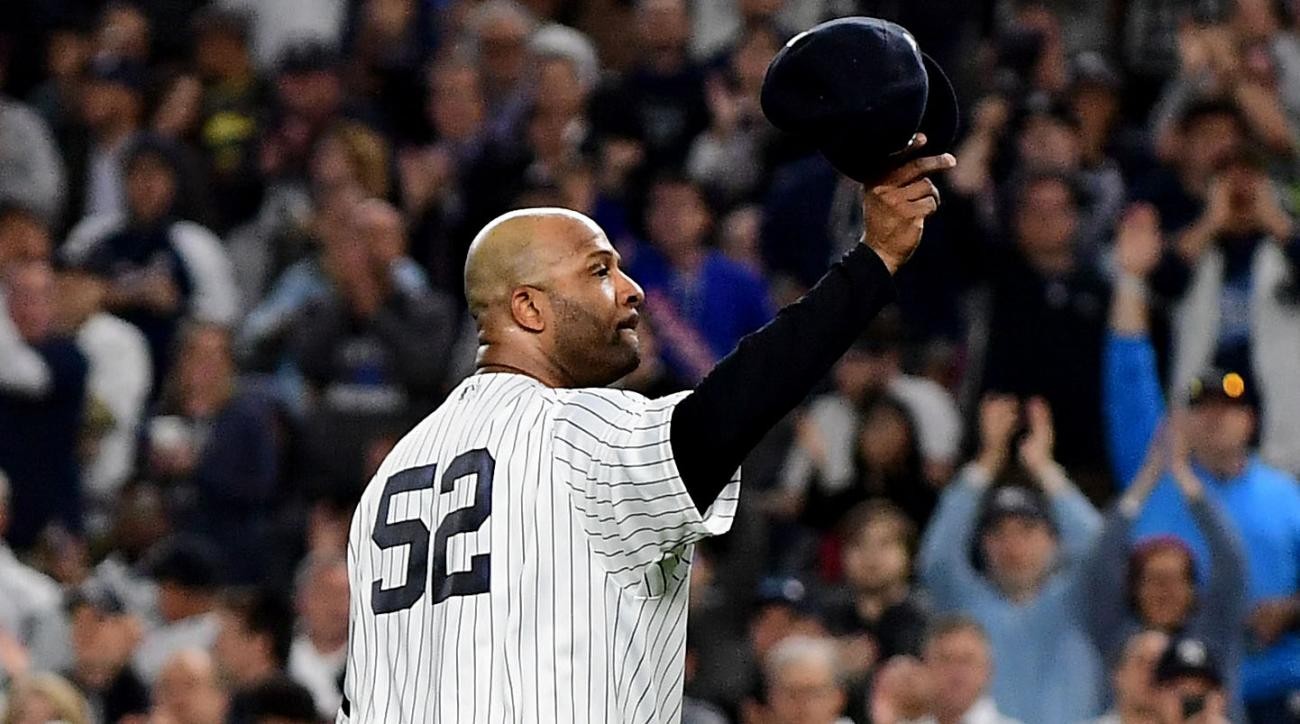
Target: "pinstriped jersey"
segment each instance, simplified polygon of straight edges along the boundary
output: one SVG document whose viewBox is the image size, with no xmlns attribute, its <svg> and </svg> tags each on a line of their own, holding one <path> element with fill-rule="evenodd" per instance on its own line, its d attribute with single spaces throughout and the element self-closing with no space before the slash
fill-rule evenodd
<svg viewBox="0 0 1300 724">
<path fill-rule="evenodd" d="M 689 570 L 694 541 L 729 529 L 739 495 L 739 472 L 702 516 L 690 498 L 673 458 L 669 437 L 671 413 L 685 393 L 654 400 L 628 391 L 598 389 L 556 390 L 520 374 L 492 373 L 470 376 L 451 393 L 446 402 L 400 441 L 364 492 L 350 528 L 348 562 L 351 590 L 348 659 L 339 724 L 546 722 L 669 722 L 681 717 Z"/>
</svg>

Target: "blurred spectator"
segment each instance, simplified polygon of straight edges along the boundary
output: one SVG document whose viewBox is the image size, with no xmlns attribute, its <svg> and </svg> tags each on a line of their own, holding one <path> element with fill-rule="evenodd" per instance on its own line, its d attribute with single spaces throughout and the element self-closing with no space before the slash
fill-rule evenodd
<svg viewBox="0 0 1300 724">
<path fill-rule="evenodd" d="M 342 35 L 348 4 L 343 0 L 218 0 L 217 4 L 224 8 L 247 13 L 251 22 L 253 45 L 257 59 L 263 69 L 269 69 L 283 58 L 283 53 L 295 43 L 306 40 L 320 44 L 325 47 L 337 48 Z"/>
<path fill-rule="evenodd" d="M 1294 478 L 1260 460 L 1252 444 L 1257 418 L 1254 402 L 1258 394 L 1248 372 L 1206 370 L 1187 386 L 1175 386 L 1177 402 L 1189 404 L 1187 439 L 1195 474 L 1204 481 L 1206 494 L 1219 502 L 1235 524 L 1245 546 L 1249 577 L 1246 596 L 1252 609 L 1247 628 L 1253 645 L 1242 670 L 1242 691 L 1253 721 L 1280 721 L 1291 692 L 1300 689 L 1300 676 L 1289 663 L 1300 659 L 1300 637 L 1291 632 L 1300 618 L 1297 595 L 1300 585 L 1300 563 L 1292 553 L 1300 530 L 1300 491 Z M 1148 330 L 1148 306 L 1145 279 L 1159 259 L 1159 237 L 1151 210 L 1139 208 L 1128 215 L 1117 241 L 1117 262 L 1123 272 L 1111 312 L 1111 333 L 1105 349 L 1104 404 L 1112 463 L 1118 481 L 1133 480 L 1166 406 Z M 1134 535 L 1174 534 L 1190 543 L 1200 562 L 1210 560 L 1206 544 L 1173 480 L 1163 477 L 1134 525 Z"/>
<path fill-rule="evenodd" d="M 1228 724 L 1226 700 L 1221 671 L 1212 651 L 1204 641 L 1191 637 L 1178 637 L 1171 640 L 1155 666 L 1155 678 L 1158 689 L 1158 705 L 1164 721 L 1175 723 L 1202 724 Z M 1283 718 L 1270 718 L 1262 721 L 1283 722 Z"/>
<path fill-rule="evenodd" d="M 1096 713 L 1100 672 L 1097 656 L 1082 629 L 1079 614 L 1086 604 L 1080 562 L 1094 543 L 1099 523 L 1097 513 L 1052 458 L 1053 427 L 1051 413 L 1042 399 L 1032 400 L 1025 409 L 1028 432 L 1019 444 L 1018 458 L 1035 487 L 1004 486 L 990 487 L 1006 463 L 1021 416 L 1016 400 L 995 396 L 983 402 L 980 412 L 981 453 L 943 493 L 937 512 L 925 535 L 918 563 L 920 574 L 938 609 L 945 612 L 964 612 L 976 619 L 987 632 L 996 665 L 991 692 L 999 708 L 1011 717 L 1040 724 L 1073 723 Z M 982 566 L 972 565 L 973 556 Z"/>
<path fill-rule="evenodd" d="M 249 44 L 250 27 L 246 15 L 214 8 L 194 18 L 195 41 L 193 57 L 196 74 L 202 85 L 201 103 L 197 131 L 197 144 L 204 157 L 216 208 L 215 230 L 222 234 L 255 215 L 261 202 L 262 180 L 257 171 L 257 140 L 261 131 L 263 109 L 269 101 L 270 91 L 254 65 Z"/>
<path fill-rule="evenodd" d="M 890 661 L 880 673 L 870 708 L 872 724 L 1019 724 L 1001 713 L 988 692 L 995 666 L 987 637 L 979 623 L 965 616 L 956 615 L 940 618 L 925 635 L 923 666 L 917 666 L 911 657 L 901 657 Z"/>
<path fill-rule="evenodd" d="M 68 595 L 67 608 L 71 624 L 72 666 L 65 674 L 87 699 L 93 722 L 117 722 L 132 715 L 146 715 L 149 709 L 150 698 L 148 690 L 130 665 L 131 654 L 142 634 L 140 621 L 127 611 L 122 601 L 109 587 L 91 579 Z"/>
<path fill-rule="evenodd" d="M 44 260 L 11 264 L 2 271 L 0 306 L 0 329 L 0 421 L 0 469 L 7 473 L 11 486 L 11 515 L 7 541 L 21 552 L 32 546 L 48 525 L 79 535 L 82 529 L 81 475 L 78 452 L 86 389 L 87 361 L 74 342 L 56 330 L 55 277 Z"/>
<path fill-rule="evenodd" d="M 767 676 L 765 666 L 775 648 L 788 637 L 797 636 L 820 638 L 828 635 L 817 613 L 816 603 L 804 582 L 796 578 L 772 576 L 760 580 L 747 623 L 746 632 L 747 638 L 742 645 L 741 660 L 733 664 L 735 682 L 748 698 L 741 702 L 741 721 L 746 721 L 745 711 L 760 711 L 771 702 L 766 698 L 771 681 Z M 712 678 L 717 678 L 717 672 L 709 672 Z"/>
<path fill-rule="evenodd" d="M 1162 721 L 1155 684 L 1155 665 L 1169 644 L 1168 634 L 1157 631 L 1140 631 L 1129 636 L 1124 642 L 1117 661 L 1112 668 L 1111 684 L 1113 703 L 1110 712 L 1089 724 L 1127 724 Z"/>
<path fill-rule="evenodd" d="M 1 720 L 4 724 L 46 724 L 51 721 L 63 724 L 92 724 L 90 713 L 85 700 L 69 682 L 54 673 L 40 672 L 18 680 L 10 689 Z"/>
<path fill-rule="evenodd" d="M 1300 234 L 1261 165 L 1262 159 L 1244 155 L 1231 160 L 1211 184 L 1205 214 L 1178 241 L 1178 253 L 1169 255 L 1160 266 L 1166 280 L 1161 291 L 1182 299 L 1175 310 L 1171 371 L 1174 384 L 1183 388 L 1200 369 L 1213 365 L 1251 373 L 1261 384 L 1259 391 L 1263 414 L 1260 420 L 1261 455 L 1269 462 L 1290 471 L 1300 471 L 1300 394 L 1295 383 L 1299 378 L 1291 351 L 1300 341 Z M 1161 243 L 1155 228 L 1133 230 L 1143 235 L 1143 244 Z"/>
<path fill-rule="evenodd" d="M 673 373 L 688 381 L 698 381 L 716 361 L 733 349 L 741 337 L 765 324 L 773 314 L 760 278 L 704 244 L 712 231 L 713 215 L 699 188 L 688 180 L 668 176 L 657 181 L 651 190 L 646 222 L 649 243 L 638 247 L 631 262 L 631 274 L 645 290 L 645 311 L 659 333 L 663 356 Z"/>
<path fill-rule="evenodd" d="M 174 340 L 182 319 L 188 316 L 218 324 L 231 324 L 238 310 L 238 298 L 230 261 L 219 239 L 204 227 L 185 219 L 180 190 L 184 174 L 178 149 L 172 142 L 153 136 L 143 136 L 133 143 L 123 158 L 128 198 L 125 213 L 91 216 L 74 228 L 62 252 L 73 266 L 104 277 L 109 283 L 105 298 L 105 308 L 137 326 L 148 340 L 155 384 L 166 378 L 174 357 Z"/>
<path fill-rule="evenodd" d="M 93 48 L 89 20 L 84 13 L 72 11 L 60 14 L 52 19 L 41 58 L 47 78 L 28 94 L 27 100 L 41 115 L 60 147 L 66 151 L 71 135 L 79 124 L 79 100 Z M 51 223 L 62 223 L 62 216 L 58 216 Z"/>
<path fill-rule="evenodd" d="M 300 180 L 306 175 L 309 157 L 321 133 L 332 124 L 351 102 L 343 85 L 341 61 L 335 50 L 326 45 L 308 40 L 300 40 L 285 48 L 277 63 L 274 80 L 276 90 L 275 114 L 263 132 L 259 160 L 259 170 L 269 181 Z"/>
<path fill-rule="evenodd" d="M 1095 268 L 1079 257 L 1076 244 L 1079 216 L 1077 190 L 1069 179 L 1051 173 L 1026 177 L 1018 190 L 1014 219 L 1015 246 L 984 250 L 991 294 L 985 326 L 990 332 L 981 362 L 982 389 L 1022 397 L 1041 396 L 1052 406 L 1059 431 L 1057 438 L 1061 462 L 1094 494 L 1107 489 L 1099 409 L 1096 402 L 1100 394 L 1100 357 L 1104 336 L 1108 285 Z"/>
<path fill-rule="evenodd" d="M 485 0 L 470 11 L 466 26 L 466 37 L 482 71 L 482 84 L 488 111 L 489 137 L 496 141 L 506 141 L 519 131 L 527 102 L 526 76 L 528 69 L 528 43 L 537 26 L 537 21 L 525 7 L 515 0 Z"/>
<path fill-rule="evenodd" d="M 322 265 L 332 284 L 327 294 L 310 300 L 294 328 L 292 342 L 293 360 L 317 394 L 320 407 L 312 416 L 308 433 L 313 466 L 352 481 L 359 480 L 361 461 L 372 431 L 386 425 L 405 424 L 432 409 L 442 392 L 452 343 L 461 326 L 454 305 L 447 296 L 430 287 L 407 257 L 405 232 L 399 213 L 386 202 L 371 200 L 357 206 L 348 220 L 350 233 L 324 248 Z"/>
<path fill-rule="evenodd" d="M 26 206 L 0 201 L 0 269 L 12 262 L 49 260 L 52 247 L 49 226 L 40 216 Z"/>
<path fill-rule="evenodd" d="M 1241 629 L 1246 617 L 1246 559 L 1235 530 L 1217 501 L 1205 497 L 1204 487 L 1192 469 L 1186 445 L 1183 415 L 1175 415 L 1153 439 L 1147 458 L 1136 478 L 1108 512 L 1099 541 L 1085 564 L 1086 578 L 1091 590 L 1085 620 L 1108 670 L 1118 670 L 1118 659 L 1131 638 L 1143 629 L 1198 636 L 1223 655 L 1228 663 L 1225 689 L 1239 700 L 1237 677 L 1243 655 Z M 1192 551 L 1182 539 L 1167 535 L 1143 539 L 1130 549 L 1133 523 L 1158 480 L 1170 472 L 1208 545 L 1210 558 L 1203 562 L 1199 572 Z"/>
<path fill-rule="evenodd" d="M 310 693 L 296 682 L 283 676 L 277 676 L 252 687 L 242 699 L 247 716 L 240 718 L 232 715 L 231 722 L 247 722 L 247 724 L 316 724 L 337 714 L 337 709 L 330 712 L 329 716 L 321 716 L 316 713 Z"/>
<path fill-rule="evenodd" d="M 224 680 L 231 685 L 232 695 L 228 719 L 229 724 L 257 724 L 261 721 L 254 709 L 260 697 L 258 687 L 284 675 L 293 638 L 293 615 L 288 603 L 266 590 L 257 590 L 246 595 L 229 597 L 219 610 L 220 627 L 213 649 L 218 668 Z"/>
<path fill-rule="evenodd" d="M 1170 251 L 1180 251 L 1184 245 L 1178 238 L 1185 234 L 1196 234 L 1196 227 L 1204 225 L 1209 219 L 1202 218 L 1210 193 L 1211 183 L 1220 169 L 1238 154 L 1248 135 L 1240 111 L 1234 104 L 1215 100 L 1207 100 L 1187 105 L 1169 128 L 1169 146 L 1177 149 L 1177 153 L 1171 153 L 1162 165 L 1134 184 L 1132 191 L 1133 199 L 1151 204 L 1157 212 L 1162 231 L 1169 233 Z"/>
<path fill-rule="evenodd" d="M 177 536 L 160 543 L 144 564 L 157 586 L 157 609 L 161 620 L 159 625 L 146 633 L 133 657 L 133 665 L 144 681 L 151 685 L 157 681 L 164 666 L 174 654 L 189 648 L 209 649 L 217 638 L 219 625 L 216 609 L 216 595 L 219 574 L 214 554 L 205 544 L 192 538 Z"/>
<path fill-rule="evenodd" d="M 686 159 L 692 140 L 709 126 L 710 116 L 703 69 L 690 59 L 686 49 L 690 34 L 688 9 L 685 0 L 637 0 L 635 17 L 637 38 L 642 50 L 634 67 L 615 83 L 603 90 L 595 105 L 597 111 L 596 124 L 602 135 L 635 142 L 640 148 L 651 172 L 680 167 Z"/>
<path fill-rule="evenodd" d="M 229 705 L 228 698 L 219 683 L 217 666 L 205 647 L 186 647 L 178 650 L 167 658 L 159 674 L 154 691 L 154 705 L 150 720 L 178 724 L 227 724 L 226 713 Z"/>
<path fill-rule="evenodd" d="M 297 682 L 309 690 L 320 718 L 327 719 L 337 711 L 342 698 L 340 686 L 346 662 L 348 629 L 348 589 L 347 562 L 344 556 L 322 551 L 307 555 L 295 582 L 295 603 L 299 620 L 299 630 L 293 640 L 286 670 Z"/>
<path fill-rule="evenodd" d="M 59 301 L 58 324 L 60 328 L 75 332 L 77 343 L 89 365 L 87 384 L 87 424 L 82 436 L 82 455 L 84 462 L 83 489 L 86 496 L 88 528 L 94 533 L 102 532 L 113 498 L 135 469 L 139 425 L 153 384 L 147 340 L 135 326 L 104 311 L 104 302 L 108 286 L 102 278 L 73 270 L 58 275 L 56 286 Z"/>
<path fill-rule="evenodd" d="M 43 573 L 27 565 L 18 559 L 13 550 L 4 540 L 0 540 L 0 631 L 12 637 L 19 645 L 30 646 L 37 631 L 44 621 L 57 614 L 61 593 L 58 584 Z M 9 480 L 0 469 L 0 536 L 5 534 L 10 524 L 11 510 L 11 492 Z"/>
<path fill-rule="evenodd" d="M 35 212 L 47 223 L 56 223 L 61 215 L 66 191 L 63 161 L 49 127 L 33 108 L 0 92 L 0 203 L 19 203 Z M 0 89 L 4 84 L 7 58 L 0 54 Z"/>
<path fill-rule="evenodd" d="M 177 487 L 178 523 L 186 531 L 206 539 L 220 552 L 229 583 L 246 584 L 258 580 L 265 572 L 271 512 L 277 493 L 279 454 L 274 413 L 267 401 L 238 387 L 228 334 L 222 327 L 195 324 L 180 332 L 176 364 L 155 413 L 148 422 L 147 469 L 152 478 Z"/>
<path fill-rule="evenodd" d="M 100 15 L 95 42 L 97 55 L 123 58 L 142 65 L 150 60 L 153 37 L 153 29 L 150 18 L 142 4 L 126 0 L 113 0 L 105 5 Z"/>
<path fill-rule="evenodd" d="M 171 524 L 161 494 L 155 485 L 133 484 L 124 487 L 114 499 L 108 531 L 104 543 L 111 552 L 95 565 L 92 575 L 121 598 L 127 610 L 147 624 L 159 623 L 157 587 L 140 564 L 153 549 L 171 533 Z"/>
<path fill-rule="evenodd" d="M 64 149 L 69 171 L 68 222 L 75 222 L 87 216 L 123 213 L 126 209 L 125 174 L 124 159 L 127 148 L 135 135 L 144 127 L 146 70 L 136 61 L 110 56 L 101 56 L 92 61 L 81 95 L 80 120 L 84 127 L 84 136 L 78 135 L 73 146 Z"/>
<path fill-rule="evenodd" d="M 793 635 L 781 640 L 764 658 L 764 674 L 766 697 L 766 715 L 763 721 L 767 724 L 843 724 L 849 720 L 842 716 L 846 705 L 846 696 L 841 683 L 837 662 L 836 646 L 831 639 L 804 635 Z"/>
</svg>

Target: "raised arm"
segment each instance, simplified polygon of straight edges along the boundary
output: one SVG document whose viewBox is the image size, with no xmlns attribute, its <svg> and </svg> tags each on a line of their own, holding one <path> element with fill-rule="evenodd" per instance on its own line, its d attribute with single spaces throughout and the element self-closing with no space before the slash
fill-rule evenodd
<svg viewBox="0 0 1300 724">
<path fill-rule="evenodd" d="M 1155 353 L 1149 338 L 1147 276 L 1159 262 L 1162 243 L 1157 215 L 1149 205 L 1139 204 L 1130 209 L 1123 220 L 1116 241 L 1116 255 L 1120 273 L 1116 281 L 1110 317 L 1110 332 L 1104 352 L 1103 369 L 1103 406 L 1110 457 L 1116 478 L 1123 487 L 1136 476 L 1157 424 L 1164 411 L 1164 402 L 1157 372 Z"/>
<path fill-rule="evenodd" d="M 749 451 L 773 425 L 803 400 L 877 313 L 893 296 L 892 274 L 905 262 L 920 241 L 925 219 L 939 207 L 938 191 L 926 175 L 952 168 L 956 161 L 948 154 L 917 159 L 901 167 L 864 194 L 865 231 L 863 242 L 843 257 L 803 298 L 782 310 L 772 322 L 744 338 L 673 411 L 671 433 L 673 453 L 692 498 L 700 510 L 707 509 Z"/>
<path fill-rule="evenodd" d="M 1045 400 L 1035 397 L 1028 402 L 1025 407 L 1029 433 L 1020 445 L 1019 456 L 1021 464 L 1043 491 L 1052 506 L 1054 518 L 1061 534 L 1061 548 L 1065 562 L 1070 565 L 1078 564 L 1093 545 L 1100 525 L 1100 518 L 1096 510 L 1071 481 L 1065 471 L 1053 458 L 1054 432 L 1050 410 Z"/>
</svg>

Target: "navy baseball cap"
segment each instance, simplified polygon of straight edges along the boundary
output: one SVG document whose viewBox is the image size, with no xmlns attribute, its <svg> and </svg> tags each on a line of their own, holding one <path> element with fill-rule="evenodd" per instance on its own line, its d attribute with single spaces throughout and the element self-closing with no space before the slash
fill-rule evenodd
<svg viewBox="0 0 1300 724">
<path fill-rule="evenodd" d="M 1188 404 L 1193 405 L 1214 400 L 1253 407 L 1258 405 L 1257 389 L 1248 372 L 1212 367 L 1205 370 L 1190 381 L 1186 391 Z"/>
<path fill-rule="evenodd" d="M 94 59 L 89 65 L 88 74 L 91 79 L 99 82 L 123 86 L 137 93 L 142 93 L 146 88 L 148 80 L 147 72 L 143 65 L 136 61 L 130 59 L 113 56 L 101 56 Z"/>
<path fill-rule="evenodd" d="M 986 494 L 978 524 L 978 530 L 982 533 L 1005 518 L 1017 517 L 1042 522 L 1050 528 L 1054 528 L 1047 504 L 1041 492 L 1037 490 L 1018 485 L 1002 485 L 992 489 Z"/>
<path fill-rule="evenodd" d="M 929 138 L 923 152 L 929 156 L 951 149 L 956 138 L 959 119 L 957 99 L 950 81 L 936 62 L 921 51 L 911 33 L 897 24 L 872 17 L 848 17 L 825 22 L 791 39 L 769 64 L 761 94 L 761 105 L 767 118 L 779 129 L 813 143 L 838 171 L 860 182 L 870 182 L 908 159 L 912 137 L 920 131 Z"/>
<path fill-rule="evenodd" d="M 1157 683 L 1163 683 L 1182 678 L 1198 678 L 1208 681 L 1217 687 L 1223 683 L 1222 674 L 1216 659 L 1205 642 L 1199 638 L 1189 637 L 1183 637 L 1172 640 L 1155 666 L 1155 679 Z"/>
</svg>

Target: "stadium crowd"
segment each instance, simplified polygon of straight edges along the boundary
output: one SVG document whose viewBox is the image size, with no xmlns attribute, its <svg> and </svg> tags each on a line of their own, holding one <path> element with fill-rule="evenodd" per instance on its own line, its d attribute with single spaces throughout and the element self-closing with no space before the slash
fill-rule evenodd
<svg viewBox="0 0 1300 724">
<path fill-rule="evenodd" d="M 1270 0 L 7 0 L 0 4 L 0 713 L 0 724 L 279 724 L 333 721 L 347 651 L 347 528 L 359 492 L 397 438 L 473 368 L 476 340 L 460 280 L 468 242 L 485 221 L 518 206 L 566 206 L 596 218 L 646 291 L 642 366 L 619 384 L 653 396 L 687 388 L 860 238 L 860 190 L 806 145 L 770 127 L 758 103 L 766 64 L 793 34 L 829 17 L 861 13 L 899 21 L 952 76 L 965 106 L 957 169 L 940 181 L 944 202 L 915 258 L 897 275 L 898 300 L 840 361 L 822 390 L 761 443 L 745 466 L 745 493 L 733 532 L 695 550 L 686 670 L 685 724 L 1144 724 L 1300 722 L 1300 128 L 1300 1 Z"/>
</svg>

